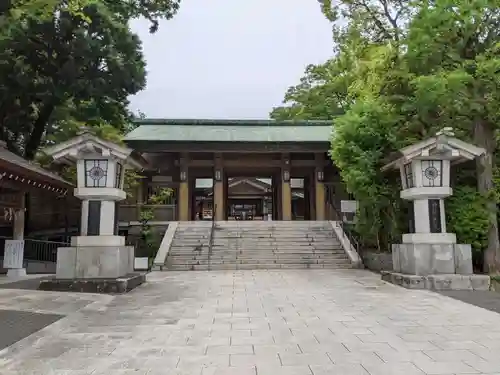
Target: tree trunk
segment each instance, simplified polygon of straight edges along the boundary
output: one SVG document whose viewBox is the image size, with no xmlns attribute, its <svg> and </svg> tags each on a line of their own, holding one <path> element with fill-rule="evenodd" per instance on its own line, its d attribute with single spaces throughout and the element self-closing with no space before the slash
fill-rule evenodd
<svg viewBox="0 0 500 375">
<path fill-rule="evenodd" d="M 55 103 L 47 103 L 42 108 L 38 117 L 35 121 L 33 125 L 33 129 L 27 142 L 25 146 L 25 150 L 24 155 L 26 159 L 30 160 L 34 159 L 42 141 L 43 136 L 46 130 L 47 124 L 55 108 Z"/>
<path fill-rule="evenodd" d="M 495 139 L 494 128 L 485 121 L 481 120 L 476 122 L 474 130 L 474 140 L 477 146 L 483 147 L 487 152 L 476 160 L 477 172 L 477 186 L 480 193 L 488 196 L 487 210 L 489 225 L 487 236 L 488 238 L 488 246 L 484 253 L 484 261 L 483 270 L 487 273 L 498 273 L 500 270 L 500 244 L 498 231 L 497 208 L 495 199 L 491 195 L 494 189 L 493 180 L 494 163 Z"/>
</svg>

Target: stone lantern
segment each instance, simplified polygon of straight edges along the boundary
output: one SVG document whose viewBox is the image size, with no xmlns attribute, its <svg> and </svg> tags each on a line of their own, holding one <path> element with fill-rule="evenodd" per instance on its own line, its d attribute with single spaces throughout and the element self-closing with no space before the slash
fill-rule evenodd
<svg viewBox="0 0 500 375">
<path fill-rule="evenodd" d="M 382 277 L 397 284 L 412 288 L 443 289 L 471 289 L 473 283 L 482 277 L 477 275 L 473 276 L 471 246 L 467 244 L 456 244 L 456 234 L 447 232 L 444 199 L 453 193 L 450 183 L 450 171 L 452 165 L 474 159 L 483 154 L 485 150 L 455 138 L 451 128 L 445 128 L 434 137 L 404 148 L 394 155 L 381 170 L 399 169 L 403 189 L 400 193 L 401 198 L 412 202 L 409 233 L 403 234 L 402 244 L 392 244 L 393 272 L 385 272 Z"/>
<path fill-rule="evenodd" d="M 134 154 L 131 149 L 100 139 L 92 134 L 85 132 L 66 142 L 56 145 L 45 150 L 48 155 L 52 156 L 54 163 L 76 165 L 77 173 L 77 184 L 73 194 L 82 201 L 81 208 L 81 220 L 80 235 L 71 238 L 71 247 L 58 248 L 56 275 L 56 279 L 62 280 L 75 279 L 117 279 L 133 273 L 134 255 L 134 248 L 125 244 L 125 238 L 118 235 L 118 202 L 126 198 L 126 193 L 123 189 L 125 170 L 129 168 L 142 169 L 145 165 L 145 160 Z"/>
</svg>

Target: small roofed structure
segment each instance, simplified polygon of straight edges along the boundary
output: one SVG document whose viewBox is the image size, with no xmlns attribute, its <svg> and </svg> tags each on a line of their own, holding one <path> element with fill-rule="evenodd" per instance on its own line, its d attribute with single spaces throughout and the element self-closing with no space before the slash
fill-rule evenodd
<svg viewBox="0 0 500 375">
<path fill-rule="evenodd" d="M 84 131 L 77 136 L 69 140 L 47 148 L 43 151 L 54 159 L 54 163 L 70 165 L 74 165 L 82 154 L 95 153 L 99 153 L 104 157 L 113 157 L 123 160 L 127 159 L 127 162 L 130 167 L 142 170 L 147 163 L 143 157 L 132 149 L 125 146 L 117 145 L 116 143 L 104 140 L 96 136 L 89 131 Z"/>
<path fill-rule="evenodd" d="M 26 210 L 26 193 L 40 191 L 57 196 L 64 196 L 73 185 L 54 173 L 48 171 L 8 150 L 4 141 L 0 141 L 0 227 L 7 228 L 12 226 L 12 239 L 2 241 L 2 251 L 4 259 L 4 268 L 8 268 L 7 275 L 12 276 L 20 276 L 25 275 L 24 262 L 24 238 Z M 8 232 L 10 238 L 10 230 Z"/>
<path fill-rule="evenodd" d="M 7 181 L 14 183 L 19 188 L 23 187 L 27 189 L 35 188 L 42 189 L 60 194 L 66 194 L 68 189 L 72 187 L 72 184 L 56 174 L 49 171 L 27 160 L 8 150 L 4 141 L 0 141 L 0 179 L 5 186 L 8 185 Z"/>
<path fill-rule="evenodd" d="M 444 199 L 453 193 L 450 183 L 451 165 L 474 159 L 485 153 L 484 149 L 455 138 L 451 128 L 445 128 L 433 137 L 404 148 L 392 156 L 382 170 L 399 169 L 402 183 L 401 198 L 412 201 L 410 218 L 409 233 L 403 234 L 401 244 L 392 244 L 394 274 L 388 275 L 388 279 L 407 287 L 416 288 L 443 289 L 446 284 L 448 289 L 471 289 L 474 282 L 471 246 L 467 244 L 457 244 L 456 234 L 447 232 Z"/>
<path fill-rule="evenodd" d="M 436 133 L 436 136 L 406 147 L 392 154 L 386 159 L 386 163 L 381 170 L 384 171 L 391 169 L 398 169 L 412 160 L 416 158 L 427 158 L 432 154 L 444 159 L 450 160 L 452 165 L 455 165 L 469 160 L 473 160 L 477 157 L 482 155 L 485 151 L 484 149 L 463 141 L 454 137 L 453 128 L 447 127 Z"/>
</svg>

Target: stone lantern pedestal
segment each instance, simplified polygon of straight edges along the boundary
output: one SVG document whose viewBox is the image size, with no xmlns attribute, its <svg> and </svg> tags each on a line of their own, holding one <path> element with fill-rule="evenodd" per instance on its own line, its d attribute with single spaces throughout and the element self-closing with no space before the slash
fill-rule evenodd
<svg viewBox="0 0 500 375">
<path fill-rule="evenodd" d="M 489 276 L 473 275 L 471 246 L 467 244 L 457 244 L 456 234 L 446 232 L 446 224 L 444 199 L 453 193 L 450 183 L 450 173 L 451 165 L 473 159 L 484 153 L 483 149 L 454 138 L 451 129 L 445 129 L 432 138 L 407 147 L 399 151 L 381 170 L 399 169 L 403 188 L 400 194 L 401 198 L 411 202 L 410 225 L 410 232 L 402 235 L 402 244 L 392 244 L 393 271 L 382 272 L 382 279 L 408 288 L 441 290 L 446 289 L 489 289 Z"/>
<path fill-rule="evenodd" d="M 132 154 L 132 150 L 100 139 L 89 133 L 83 133 L 75 138 L 47 149 L 46 153 L 53 157 L 55 163 L 77 165 L 77 186 L 73 194 L 82 201 L 80 235 L 71 238 L 71 247 L 58 248 L 55 279 L 43 281 L 39 288 L 45 290 L 65 290 L 91 292 L 125 292 L 142 283 L 145 279 L 145 275 L 134 273 L 134 246 L 126 246 L 124 237 L 118 235 L 118 202 L 127 198 L 123 189 L 124 173 L 127 168 L 143 168 L 145 161 L 141 158 Z"/>
</svg>

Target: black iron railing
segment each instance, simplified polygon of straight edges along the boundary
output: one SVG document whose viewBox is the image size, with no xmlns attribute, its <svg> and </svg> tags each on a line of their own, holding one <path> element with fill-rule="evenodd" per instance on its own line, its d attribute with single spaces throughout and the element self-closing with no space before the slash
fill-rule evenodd
<svg viewBox="0 0 500 375">
<path fill-rule="evenodd" d="M 213 204 L 212 221 L 209 241 L 208 258 L 208 269 L 210 272 L 211 268 L 211 258 L 213 246 L 214 238 L 214 234 L 216 226 L 216 220 L 217 204 Z"/>
<path fill-rule="evenodd" d="M 57 262 L 57 248 L 62 247 L 66 247 L 70 245 L 68 242 L 48 241 L 46 240 L 30 239 L 24 239 L 24 259 L 28 260 L 46 262 Z M 0 237 L 0 256 L 4 257 L 5 240 L 13 239 L 9 237 Z"/>
<path fill-rule="evenodd" d="M 326 201 L 329 207 L 333 212 L 335 217 L 336 223 L 338 223 L 343 234 L 349 241 L 351 245 L 354 249 L 359 254 L 361 250 L 360 242 L 359 238 L 353 229 L 352 225 L 344 222 L 342 214 L 336 205 L 335 200 L 335 192 L 332 186 L 326 186 Z M 332 220 L 331 216 L 329 219 Z"/>
</svg>

